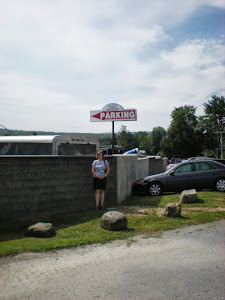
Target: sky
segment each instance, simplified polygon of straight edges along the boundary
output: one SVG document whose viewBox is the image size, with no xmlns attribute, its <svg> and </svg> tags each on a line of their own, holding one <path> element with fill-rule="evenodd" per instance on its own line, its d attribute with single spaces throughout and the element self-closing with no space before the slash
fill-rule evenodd
<svg viewBox="0 0 225 300">
<path fill-rule="evenodd" d="M 118 103 L 125 109 L 137 108 L 137 121 L 123 121 L 115 122 L 115 132 L 120 131 L 122 124 L 130 131 L 150 131 L 155 127 L 161 126 L 166 129 L 170 126 L 172 111 L 177 107 L 188 105 L 196 106 L 196 116 L 202 115 L 204 111 L 203 103 L 211 99 L 212 95 L 225 96 L 225 0 L 219 0 L 62 0 L 0 0 L 0 124 L 9 129 L 39 131 L 98 133 L 112 131 L 112 122 L 90 122 L 90 110 L 100 110 L 109 103 Z"/>
</svg>

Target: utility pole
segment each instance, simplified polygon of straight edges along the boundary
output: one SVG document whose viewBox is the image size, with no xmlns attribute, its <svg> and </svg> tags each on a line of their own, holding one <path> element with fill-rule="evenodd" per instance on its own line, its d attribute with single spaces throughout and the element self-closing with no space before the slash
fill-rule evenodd
<svg viewBox="0 0 225 300">
<path fill-rule="evenodd" d="M 223 133 L 225 133 L 225 117 L 221 117 L 223 118 L 221 120 L 217 119 L 217 124 L 218 124 L 217 128 L 217 132 L 215 132 L 219 135 L 220 133 L 220 158 L 223 159 Z"/>
<path fill-rule="evenodd" d="M 223 134 L 221 131 L 221 136 L 220 140 L 221 146 L 221 159 L 223 159 Z"/>
<path fill-rule="evenodd" d="M 219 131 L 215 133 L 220 134 L 220 158 L 223 159 L 223 133 L 225 133 L 225 131 Z"/>
</svg>

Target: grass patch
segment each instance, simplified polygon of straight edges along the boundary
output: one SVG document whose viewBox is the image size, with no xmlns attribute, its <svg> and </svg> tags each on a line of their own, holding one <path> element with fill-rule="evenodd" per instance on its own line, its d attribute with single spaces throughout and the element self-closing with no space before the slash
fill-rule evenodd
<svg viewBox="0 0 225 300">
<path fill-rule="evenodd" d="M 35 221 L 1 226 L 0 233 L 0 256 L 12 255 L 24 252 L 36 252 L 53 251 L 59 249 L 79 246 L 96 243 L 105 243 L 117 239 L 124 239 L 138 234 L 142 234 L 146 236 L 160 236 L 160 232 L 164 230 L 172 229 L 186 225 L 190 225 L 210 222 L 225 218 L 225 193 L 204 191 L 198 193 L 198 202 L 191 204 L 182 204 L 182 218 L 170 218 L 158 216 L 157 209 L 163 207 L 168 203 L 174 203 L 179 201 L 179 194 L 166 194 L 160 197 L 142 196 L 133 196 L 122 203 L 122 205 L 117 207 L 118 211 L 123 206 L 123 211 L 128 219 L 128 229 L 120 232 L 114 232 L 103 230 L 100 226 L 100 218 L 104 212 L 100 211 L 86 210 L 88 211 L 67 214 L 55 215 L 48 219 L 38 220 L 39 221 L 52 223 L 55 227 L 57 231 L 56 237 L 47 239 L 29 238 L 24 238 L 23 235 L 27 227 L 35 223 Z M 151 213 L 141 213 L 130 208 L 136 207 L 148 210 L 150 207 Z M 202 210 L 194 211 L 194 208 L 202 208 Z M 219 207 L 221 211 L 212 210 Z"/>
<path fill-rule="evenodd" d="M 163 207 L 168 203 L 174 203 L 179 202 L 179 194 L 172 193 L 168 193 L 161 196 L 154 197 L 146 195 L 135 195 L 129 198 L 125 201 L 124 200 L 123 205 L 132 206 L 137 206 L 135 205 L 142 206 Z M 225 194 L 222 192 L 200 191 L 202 192 L 197 192 L 198 201 L 196 203 L 188 204 L 182 204 L 182 207 L 186 207 L 190 206 L 197 207 L 225 207 Z"/>
</svg>

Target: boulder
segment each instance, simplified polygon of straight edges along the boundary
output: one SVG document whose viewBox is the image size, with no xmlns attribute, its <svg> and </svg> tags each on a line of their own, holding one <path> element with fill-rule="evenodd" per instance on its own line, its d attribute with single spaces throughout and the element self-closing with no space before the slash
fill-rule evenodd
<svg viewBox="0 0 225 300">
<path fill-rule="evenodd" d="M 162 215 L 165 216 L 172 218 L 180 217 L 181 215 L 181 203 L 179 202 L 177 203 L 169 203 L 164 207 L 164 211 Z"/>
<path fill-rule="evenodd" d="M 44 238 L 50 238 L 55 236 L 56 234 L 56 233 L 55 229 L 51 223 L 43 223 L 39 222 L 29 227 L 26 231 L 24 235 L 25 236 L 29 237 Z"/>
<path fill-rule="evenodd" d="M 184 190 L 179 196 L 181 204 L 182 203 L 195 203 L 197 200 L 197 193 L 195 189 L 191 189 L 189 190 Z"/>
<path fill-rule="evenodd" d="M 127 220 L 126 216 L 122 213 L 117 211 L 108 211 L 110 212 L 106 212 L 101 218 L 101 227 L 104 229 L 111 231 L 118 231 L 123 230 L 127 228 Z"/>
</svg>

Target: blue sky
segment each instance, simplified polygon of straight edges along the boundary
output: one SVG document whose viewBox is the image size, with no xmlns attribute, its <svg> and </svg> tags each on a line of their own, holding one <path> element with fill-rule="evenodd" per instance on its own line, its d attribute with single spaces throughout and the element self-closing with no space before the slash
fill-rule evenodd
<svg viewBox="0 0 225 300">
<path fill-rule="evenodd" d="M 90 110 L 100 110 L 108 103 L 118 103 L 126 109 L 137 108 L 137 122 L 115 122 L 115 132 L 123 125 L 130 131 L 150 131 L 155 127 L 160 126 L 167 129 L 171 121 L 170 114 L 175 107 L 186 105 L 194 105 L 197 109 L 197 115 L 203 114 L 203 103 L 211 99 L 211 95 L 225 95 L 225 49 L 224 45 L 225 35 L 225 2 L 221 0 L 71 0 L 47 0 L 43 1 L 35 0 L 0 0 L 0 123 L 9 129 L 72 132 L 111 132 L 111 122 L 90 122 Z"/>
</svg>

